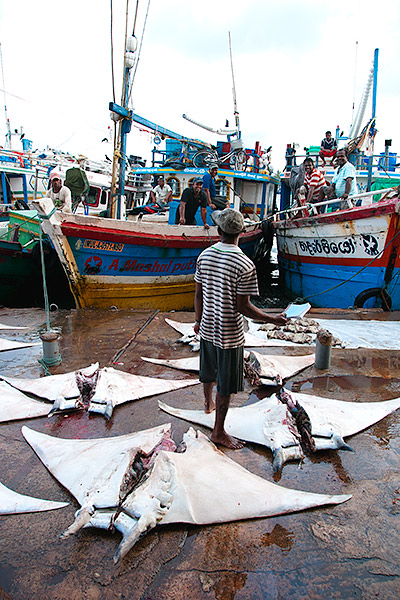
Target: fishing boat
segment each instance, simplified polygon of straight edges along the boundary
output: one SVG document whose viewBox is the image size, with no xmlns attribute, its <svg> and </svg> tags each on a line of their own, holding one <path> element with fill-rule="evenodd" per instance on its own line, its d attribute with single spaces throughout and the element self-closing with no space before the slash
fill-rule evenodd
<svg viewBox="0 0 400 600">
<path fill-rule="evenodd" d="M 66 214 L 55 210 L 50 199 L 40 199 L 35 202 L 44 232 L 50 240 L 66 273 L 77 307 L 116 308 L 148 308 L 166 311 L 173 309 L 192 309 L 194 302 L 194 277 L 196 260 L 202 250 L 219 240 L 217 229 L 213 224 L 208 230 L 203 224 L 190 226 L 175 224 L 176 207 L 183 189 L 189 186 L 195 177 L 204 174 L 208 166 L 207 159 L 209 155 L 218 160 L 212 148 L 203 142 L 194 141 L 203 152 L 201 164 L 189 160 L 185 163 L 173 164 L 164 160 L 148 169 L 138 166 L 133 171 L 138 176 L 165 174 L 172 188 L 176 206 L 161 214 L 131 214 L 126 202 L 126 137 L 133 123 L 138 122 L 143 126 L 143 119 L 127 107 L 130 93 L 130 72 L 136 40 L 133 36 L 126 36 L 124 78 L 120 105 L 110 102 L 109 108 L 118 127 L 118 133 L 115 138 L 110 200 L 106 217 L 90 215 Z M 234 150 L 226 154 L 242 159 L 225 165 L 222 158 L 218 190 L 228 203 L 236 209 L 245 206 L 245 231 L 241 234 L 239 245 L 248 256 L 252 255 L 263 235 L 260 216 L 268 214 L 274 203 L 279 179 L 260 167 L 262 156 L 253 158 L 251 166 L 247 167 L 247 153 L 238 146 L 242 144 L 237 111 L 235 107 L 236 126 L 229 141 Z M 146 126 L 158 135 L 183 146 L 191 145 L 192 141 L 146 120 Z"/>
<path fill-rule="evenodd" d="M 390 140 L 385 141 L 385 152 L 378 155 L 373 155 L 373 144 L 375 133 L 376 84 L 373 88 L 372 117 L 359 135 L 357 128 L 352 127 L 346 146 L 350 162 L 355 165 L 358 193 L 339 203 L 341 210 L 337 210 L 337 200 L 315 203 L 306 206 L 305 198 L 293 199 L 293 188 L 298 185 L 293 147 L 287 153 L 288 164 L 282 181 L 281 198 L 281 211 L 275 215 L 273 225 L 277 239 L 278 261 L 281 282 L 287 294 L 294 298 L 301 298 L 310 302 L 312 306 L 325 308 L 380 307 L 387 310 L 400 308 L 399 261 L 398 254 L 400 239 L 399 211 L 400 207 L 396 155 L 389 152 Z M 366 86 L 366 93 L 376 80 L 378 53 L 376 49 L 370 76 L 370 85 Z M 329 181 L 333 175 L 333 167 L 324 170 L 325 178 Z M 365 106 L 367 100 L 363 96 L 360 106 Z M 365 155 L 362 148 L 368 146 L 370 151 Z M 359 110 L 356 122 L 360 122 L 362 115 Z"/>
</svg>

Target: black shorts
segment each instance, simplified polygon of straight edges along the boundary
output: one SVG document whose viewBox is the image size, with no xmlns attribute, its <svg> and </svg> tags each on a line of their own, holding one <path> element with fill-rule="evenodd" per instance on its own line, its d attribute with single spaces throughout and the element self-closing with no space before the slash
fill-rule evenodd
<svg viewBox="0 0 400 600">
<path fill-rule="evenodd" d="M 212 343 L 201 338 L 200 341 L 200 367 L 199 378 L 201 382 L 208 383 L 217 382 L 217 390 L 223 397 L 227 397 L 244 389 L 244 367 L 243 360 L 244 352 L 242 347 L 223 349 L 217 347 Z"/>
</svg>

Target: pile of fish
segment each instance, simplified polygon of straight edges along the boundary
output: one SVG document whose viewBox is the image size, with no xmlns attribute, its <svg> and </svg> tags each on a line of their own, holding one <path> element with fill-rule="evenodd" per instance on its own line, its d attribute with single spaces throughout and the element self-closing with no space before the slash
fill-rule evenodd
<svg viewBox="0 0 400 600">
<path fill-rule="evenodd" d="M 317 334 L 324 329 L 315 320 L 307 318 L 299 318 L 301 319 L 291 320 L 284 326 L 279 326 L 269 323 L 265 323 L 258 326 L 258 330 L 265 331 L 268 338 L 289 341 L 300 344 L 311 344 Z M 332 341 L 332 346 L 340 347 L 344 347 L 340 339 L 333 336 Z"/>
</svg>

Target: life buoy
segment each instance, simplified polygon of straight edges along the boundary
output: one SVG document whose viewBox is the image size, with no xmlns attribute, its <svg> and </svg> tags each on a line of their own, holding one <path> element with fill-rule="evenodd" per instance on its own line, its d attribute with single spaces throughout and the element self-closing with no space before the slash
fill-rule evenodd
<svg viewBox="0 0 400 600">
<path fill-rule="evenodd" d="M 159 135 L 155 135 L 153 140 L 156 145 L 157 145 L 161 144 L 161 140 L 162 141 L 160 136 Z"/>
<path fill-rule="evenodd" d="M 381 308 L 385 311 L 390 311 L 392 306 L 392 300 L 390 296 L 386 290 L 381 288 L 375 287 L 377 288 L 370 288 L 360 293 L 356 298 L 354 302 L 354 307 L 363 308 L 368 299 L 376 298 Z"/>
</svg>

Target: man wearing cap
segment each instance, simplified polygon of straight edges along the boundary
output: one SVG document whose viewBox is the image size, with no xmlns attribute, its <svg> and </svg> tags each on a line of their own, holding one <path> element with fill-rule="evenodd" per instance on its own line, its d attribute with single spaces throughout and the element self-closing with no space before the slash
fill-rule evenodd
<svg viewBox="0 0 400 600">
<path fill-rule="evenodd" d="M 195 215 L 200 205 L 201 208 L 201 214 L 203 222 L 205 228 L 209 230 L 209 226 L 206 221 L 207 219 L 207 198 L 205 193 L 202 189 L 203 181 L 199 176 L 193 182 L 192 186 L 185 189 L 181 196 L 180 203 L 176 212 L 176 223 L 183 225 L 196 225 Z"/>
<path fill-rule="evenodd" d="M 53 202 L 55 207 L 65 213 L 72 213 L 71 204 L 71 193 L 70 189 L 62 184 L 61 175 L 53 170 L 50 174 L 50 187 L 45 196 L 51 198 Z"/>
<path fill-rule="evenodd" d="M 283 314 L 275 316 L 269 315 L 251 303 L 250 296 L 259 294 L 255 265 L 243 252 L 238 245 L 239 238 L 244 229 L 244 220 L 241 213 L 231 208 L 212 212 L 212 219 L 218 227 L 220 241 L 206 249 L 201 253 L 197 261 L 195 277 L 196 286 L 195 299 L 195 332 L 200 334 L 200 380 L 203 384 L 205 403 L 205 412 L 210 413 L 216 408 L 215 424 L 211 436 L 213 442 L 234 449 L 243 447 L 243 443 L 227 434 L 224 428 L 225 417 L 229 406 L 231 395 L 243 390 L 244 367 L 243 360 L 244 336 L 243 315 L 260 321 L 283 325 L 288 321 Z M 217 387 L 215 403 L 212 397 L 213 387 L 216 381 Z"/>
<path fill-rule="evenodd" d="M 218 167 L 216 164 L 212 164 L 210 167 L 208 172 L 203 175 L 203 189 L 207 196 L 207 201 L 212 210 L 219 208 L 224 208 L 228 206 L 228 201 L 224 206 L 219 199 L 216 199 L 216 192 L 215 179 L 218 172 Z"/>
<path fill-rule="evenodd" d="M 150 191 L 150 202 L 157 204 L 161 208 L 167 208 L 168 204 L 172 199 L 172 189 L 167 183 L 166 185 L 163 176 L 159 176 L 157 181 L 159 181 L 157 185 L 154 189 Z"/>
</svg>

